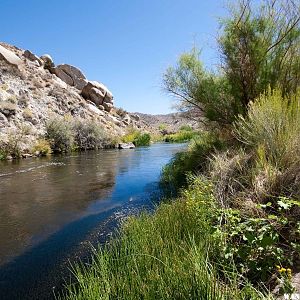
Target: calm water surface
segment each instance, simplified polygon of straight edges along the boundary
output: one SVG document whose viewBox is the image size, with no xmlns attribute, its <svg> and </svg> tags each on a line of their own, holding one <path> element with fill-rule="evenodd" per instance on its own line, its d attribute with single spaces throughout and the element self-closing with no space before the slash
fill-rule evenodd
<svg viewBox="0 0 300 300">
<path fill-rule="evenodd" d="M 68 282 L 69 270 L 69 260 L 84 259 L 89 256 L 91 245 L 106 241 L 116 227 L 119 220 L 143 208 L 151 205 L 153 199 L 157 199 L 160 194 L 158 182 L 161 169 L 172 157 L 175 153 L 184 149 L 185 144 L 156 144 L 150 147 L 144 147 L 131 150 L 107 150 L 77 154 L 73 156 L 52 157 L 41 159 L 34 159 L 0 163 L 0 299 L 52 299 L 53 291 L 61 287 L 63 277 Z"/>
</svg>

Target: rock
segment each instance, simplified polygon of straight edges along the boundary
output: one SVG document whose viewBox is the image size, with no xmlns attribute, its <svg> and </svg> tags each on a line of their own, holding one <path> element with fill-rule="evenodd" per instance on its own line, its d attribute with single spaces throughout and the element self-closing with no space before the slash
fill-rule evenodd
<svg viewBox="0 0 300 300">
<path fill-rule="evenodd" d="M 68 84 L 80 90 L 81 90 L 87 85 L 88 81 L 87 81 L 85 76 L 80 69 L 77 68 L 71 65 L 65 64 L 61 64 L 51 70 L 51 72 L 58 76 L 58 77 L 64 81 Z M 65 81 L 65 74 L 68 75 L 68 78 L 71 78 L 72 82 L 68 79 Z"/>
<path fill-rule="evenodd" d="M 50 69 L 54 67 L 55 66 L 52 58 L 49 54 L 45 54 L 40 57 L 40 58 L 43 62 L 45 70 L 46 69 Z"/>
<path fill-rule="evenodd" d="M 25 154 L 22 154 L 22 158 L 28 158 L 32 157 L 32 154 L 27 153 L 23 153 Z"/>
<path fill-rule="evenodd" d="M 22 60 L 14 53 L 11 51 L 0 45 L 0 58 L 1 58 L 5 59 L 9 64 L 19 67 L 18 66 L 22 64 Z"/>
<path fill-rule="evenodd" d="M 140 120 L 140 116 L 136 114 L 131 114 L 131 119 L 132 117 L 135 121 L 139 121 Z"/>
<path fill-rule="evenodd" d="M 37 56 L 30 51 L 29 50 L 25 50 L 23 54 L 24 57 L 33 62 L 36 62 L 37 61 L 40 66 L 43 64 L 42 60 Z"/>
<path fill-rule="evenodd" d="M 131 121 L 131 119 L 129 115 L 127 113 L 122 120 L 124 124 L 129 125 Z"/>
<path fill-rule="evenodd" d="M 108 112 L 112 109 L 113 105 L 113 96 L 111 92 L 102 84 L 98 82 L 94 81 L 88 81 L 88 83 L 86 84 L 82 90 L 81 95 L 86 99 L 88 99 L 92 101 L 97 105 L 102 105 L 107 112 L 108 110 Z"/>
<path fill-rule="evenodd" d="M 118 146 L 119 149 L 131 149 L 135 148 L 135 145 L 132 143 L 119 143 Z"/>
<path fill-rule="evenodd" d="M 49 69 L 51 73 L 55 74 L 58 77 L 63 81 L 69 85 L 72 86 L 74 85 L 74 81 L 73 80 L 69 75 L 59 68 L 57 67 L 53 67 Z"/>
<path fill-rule="evenodd" d="M 103 116 L 104 115 L 103 111 L 102 111 L 97 107 L 91 104 L 87 104 L 87 109 L 91 112 L 96 114 L 99 115 Z"/>
<path fill-rule="evenodd" d="M 0 127 L 5 127 L 8 123 L 7 117 L 3 114 L 0 112 Z"/>
<path fill-rule="evenodd" d="M 113 104 L 109 103 L 103 102 L 103 104 L 102 104 L 104 108 L 107 112 L 110 112 L 113 107 Z"/>
</svg>

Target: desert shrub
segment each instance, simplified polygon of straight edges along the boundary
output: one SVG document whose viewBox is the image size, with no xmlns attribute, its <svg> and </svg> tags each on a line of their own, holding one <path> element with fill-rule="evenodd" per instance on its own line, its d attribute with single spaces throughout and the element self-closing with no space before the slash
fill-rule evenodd
<svg viewBox="0 0 300 300">
<path fill-rule="evenodd" d="M 32 152 L 40 156 L 45 156 L 51 153 L 51 147 L 50 142 L 44 139 L 39 139 L 39 141 L 38 139 L 32 149 Z"/>
<path fill-rule="evenodd" d="M 124 117 L 127 113 L 127 111 L 122 108 L 116 108 L 116 112 L 119 116 Z"/>
<path fill-rule="evenodd" d="M 19 158 L 21 157 L 22 149 L 22 144 L 26 142 L 26 137 L 30 132 L 30 128 L 26 126 L 22 126 L 18 128 L 9 132 L 8 136 L 6 141 L 1 141 L 0 144 L 0 155 L 1 159 L 6 159 L 7 157 L 8 156 L 12 156 L 14 158 Z"/>
<path fill-rule="evenodd" d="M 33 115 L 32 111 L 28 108 L 25 108 L 23 111 L 23 116 L 25 120 L 29 120 L 32 119 Z"/>
<path fill-rule="evenodd" d="M 49 119 L 49 120 L 46 124 L 46 136 L 45 134 L 46 139 L 50 142 L 51 147 L 54 152 L 67 152 L 71 151 L 74 146 L 74 140 L 72 128 L 72 122 L 69 120 L 65 118 L 61 117 L 53 117 Z"/>
<path fill-rule="evenodd" d="M 0 113 L 1 111 L 4 115 L 9 116 L 14 115 L 16 113 L 17 109 L 17 105 L 14 103 L 7 101 L 1 101 L 0 104 Z"/>
<path fill-rule="evenodd" d="M 191 131 L 194 129 L 189 125 L 183 125 L 180 127 L 180 131 Z"/>
<path fill-rule="evenodd" d="M 94 122 L 90 121 L 76 120 L 73 127 L 74 135 L 74 141 L 77 147 L 82 150 L 95 149 L 102 148 L 106 144 L 108 140 L 108 136 L 102 126 L 98 125 Z"/>
<path fill-rule="evenodd" d="M 260 195 L 280 194 L 284 193 L 291 194 L 299 194 L 299 183 L 298 179 L 300 172 L 300 104 L 299 93 L 291 96 L 287 98 L 282 96 L 280 91 L 276 90 L 266 92 L 268 93 L 263 94 L 254 102 L 250 104 L 248 115 L 245 117 L 240 116 L 235 125 L 235 133 L 238 139 L 244 144 L 247 149 L 255 154 L 255 167 L 253 167 L 253 183 L 254 187 Z"/>
</svg>

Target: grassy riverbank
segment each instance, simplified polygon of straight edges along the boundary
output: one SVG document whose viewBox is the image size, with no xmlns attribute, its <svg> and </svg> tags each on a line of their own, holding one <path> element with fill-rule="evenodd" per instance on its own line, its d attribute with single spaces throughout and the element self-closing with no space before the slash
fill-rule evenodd
<svg viewBox="0 0 300 300">
<path fill-rule="evenodd" d="M 68 292 L 64 299 L 216 299 L 269 299 L 261 293 L 257 291 L 242 278 L 233 269 L 226 271 L 218 262 L 221 249 L 224 245 L 220 236 L 212 225 L 215 221 L 215 202 L 210 183 L 203 181 L 199 178 L 195 178 L 179 198 L 171 202 L 162 203 L 158 206 L 154 215 L 144 214 L 139 217 L 130 218 L 123 226 L 117 239 L 112 240 L 109 245 L 96 251 L 89 265 L 74 265 L 74 272 L 77 279 L 77 283 L 68 287 Z"/>
</svg>

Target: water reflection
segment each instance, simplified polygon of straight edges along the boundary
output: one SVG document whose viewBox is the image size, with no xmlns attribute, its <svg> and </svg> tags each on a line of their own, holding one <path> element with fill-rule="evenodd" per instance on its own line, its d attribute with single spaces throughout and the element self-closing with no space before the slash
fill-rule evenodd
<svg viewBox="0 0 300 300">
<path fill-rule="evenodd" d="M 67 270 L 68 259 L 83 257 L 83 253 L 87 248 L 88 243 L 104 240 L 110 234 L 118 219 L 131 213 L 137 208 L 149 203 L 150 195 L 159 191 L 157 183 L 162 166 L 166 164 L 176 152 L 181 151 L 185 145 L 158 144 L 153 146 L 131 150 L 106 150 L 95 152 L 90 152 L 64 157 L 53 157 L 41 159 L 22 160 L 18 162 L 0 162 L 0 299 L 48 299 L 50 288 L 54 285 L 59 285 L 62 277 L 61 273 Z"/>
</svg>

